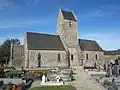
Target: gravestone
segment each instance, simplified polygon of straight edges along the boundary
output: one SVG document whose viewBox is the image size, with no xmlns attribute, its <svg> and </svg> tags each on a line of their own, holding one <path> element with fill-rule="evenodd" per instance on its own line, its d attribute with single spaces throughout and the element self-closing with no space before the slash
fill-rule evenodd
<svg viewBox="0 0 120 90">
<path fill-rule="evenodd" d="M 60 76 L 56 76 L 57 82 L 60 82 Z"/>
<path fill-rule="evenodd" d="M 45 75 L 43 75 L 42 78 L 42 83 L 45 83 L 46 79 Z"/>
</svg>

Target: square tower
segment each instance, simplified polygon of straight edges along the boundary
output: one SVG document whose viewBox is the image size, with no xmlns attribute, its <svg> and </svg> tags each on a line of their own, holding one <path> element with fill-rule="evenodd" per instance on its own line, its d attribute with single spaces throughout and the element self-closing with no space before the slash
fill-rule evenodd
<svg viewBox="0 0 120 90">
<path fill-rule="evenodd" d="M 75 47 L 77 46 L 78 42 L 78 38 L 76 37 L 78 37 L 77 22 L 76 16 L 75 16 L 73 12 L 65 11 L 60 9 L 59 12 L 58 20 L 57 29 L 57 34 L 60 35 L 61 38 L 67 46 L 68 48 Z"/>
<path fill-rule="evenodd" d="M 78 35 L 78 28 L 77 19 L 74 13 L 69 11 L 65 11 L 60 9 L 59 12 L 58 18 L 57 29 L 57 33 L 60 37 L 62 41 L 64 46 L 66 49 L 67 50 L 68 50 L 70 54 L 69 53 L 70 61 L 70 65 L 74 66 L 72 65 L 77 66 L 75 65 L 79 63 L 79 58 L 78 60 L 79 56 L 79 54 L 80 48 L 78 42 L 78 37 L 77 39 Z"/>
</svg>

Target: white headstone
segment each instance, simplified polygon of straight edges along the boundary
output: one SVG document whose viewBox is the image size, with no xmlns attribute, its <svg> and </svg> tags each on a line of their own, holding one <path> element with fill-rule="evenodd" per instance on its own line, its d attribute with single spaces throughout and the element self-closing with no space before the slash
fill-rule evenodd
<svg viewBox="0 0 120 90">
<path fill-rule="evenodd" d="M 60 82 L 60 76 L 56 76 L 57 82 Z"/>
<path fill-rule="evenodd" d="M 45 83 L 46 77 L 45 79 L 45 75 L 43 75 L 42 78 L 42 83 Z"/>
<path fill-rule="evenodd" d="M 109 69 L 110 67 L 109 71 L 110 69 L 110 78 L 112 75 L 112 67 L 110 65 Z"/>
</svg>

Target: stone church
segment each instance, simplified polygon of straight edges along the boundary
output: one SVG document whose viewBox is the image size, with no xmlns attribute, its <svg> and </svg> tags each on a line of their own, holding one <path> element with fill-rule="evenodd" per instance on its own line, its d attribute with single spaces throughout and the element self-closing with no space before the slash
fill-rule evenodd
<svg viewBox="0 0 120 90">
<path fill-rule="evenodd" d="M 25 68 L 35 68 L 48 67 L 52 68 L 57 67 L 69 67 L 85 65 L 89 63 L 89 64 L 93 64 L 95 63 L 103 65 L 103 64 L 108 63 L 111 58 L 111 57 L 115 57 L 120 55 L 120 50 L 112 51 L 106 51 L 101 48 L 97 42 L 93 40 L 79 39 L 78 36 L 78 21 L 73 11 L 65 11 L 60 9 L 59 12 L 57 26 L 57 30 L 56 34 L 48 34 L 32 32 L 26 32 L 24 38 L 24 45 L 14 46 L 12 50 L 13 50 L 13 54 L 12 52 L 13 58 L 11 59 L 11 63 L 14 67 L 19 68 L 23 66 Z M 116 53 L 111 53 L 111 52 L 115 52 Z"/>
</svg>

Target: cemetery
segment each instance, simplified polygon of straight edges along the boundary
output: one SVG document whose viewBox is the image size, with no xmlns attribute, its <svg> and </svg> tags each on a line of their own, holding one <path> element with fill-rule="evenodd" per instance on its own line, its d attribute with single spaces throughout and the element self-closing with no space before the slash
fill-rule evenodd
<svg viewBox="0 0 120 90">
<path fill-rule="evenodd" d="M 119 59 L 115 59 L 114 62 L 111 62 L 106 65 L 102 66 L 104 67 L 97 66 L 93 66 L 83 67 L 86 73 L 90 75 L 92 79 L 93 78 L 94 79 L 99 83 L 107 90 L 118 90 L 120 85 L 120 64 Z"/>
<path fill-rule="evenodd" d="M 48 86 L 53 86 L 53 88 L 56 87 L 57 86 L 61 86 L 61 84 L 64 89 L 65 87 L 69 89 L 69 90 L 76 90 L 74 89 L 70 89 L 72 87 L 70 86 L 65 86 L 68 84 L 65 82 L 69 82 L 72 81 L 72 69 L 66 69 L 54 68 L 56 69 L 52 69 L 36 70 L 38 69 L 34 70 L 23 70 L 25 69 L 17 70 L 9 70 L 6 72 L 5 73 L 4 77 L 2 78 L 0 78 L 0 90 L 2 89 L 3 90 L 7 90 L 6 88 L 19 88 L 19 90 L 27 90 L 33 88 L 35 88 L 31 90 L 39 90 L 35 87 L 38 87 L 42 88 L 41 86 L 45 87 Z M 13 89 L 8 89 L 8 90 L 12 90 Z M 44 89 L 47 90 L 49 89 Z M 53 90 L 55 89 L 51 89 Z M 58 88 L 59 90 L 59 87 Z"/>
<path fill-rule="evenodd" d="M 38 89 L 47 90 L 57 90 L 55 89 L 60 90 L 62 87 L 62 90 L 68 90 L 66 89 L 73 90 L 77 90 L 73 87 L 74 86 L 69 84 L 74 82 L 74 79 L 75 69 L 71 68 L 52 68 L 46 69 L 48 68 L 40 69 L 25 69 L 21 68 L 21 70 L 16 70 L 15 68 L 11 67 L 8 66 L 8 67 L 1 68 L 1 72 L 0 85 L 0 90 L 13 90 L 11 89 L 6 89 L 9 88 L 20 88 L 17 90 L 40 90 Z M 86 74 L 90 76 L 92 80 L 94 80 L 104 88 L 104 90 L 118 90 L 118 89 L 120 85 L 120 77 L 119 60 L 117 59 L 113 62 L 111 62 L 106 65 L 103 66 L 103 67 L 95 63 L 94 65 L 90 65 L 84 66 L 82 68 Z"/>
<path fill-rule="evenodd" d="M 8 88 L 19 88 L 19 90 L 40 90 L 38 89 L 47 90 L 57 90 L 55 89 L 60 90 L 62 87 L 62 90 L 68 90 L 66 89 L 72 90 L 76 90 L 73 86 L 68 83 L 72 83 L 74 79 L 74 73 L 75 69 L 71 68 L 62 68 L 44 69 L 25 69 L 21 68 L 21 70 L 16 70 L 15 68 L 11 68 L 10 66 L 10 70 L 7 66 L 7 69 L 1 68 L 1 73 L 5 74 L 0 78 L 0 89 L 3 90 L 13 90 L 11 89 L 5 89 Z M 85 66 L 84 65 L 83 69 L 87 75 L 88 75 L 94 80 L 101 85 L 104 89 L 105 90 L 118 90 L 118 88 L 120 85 L 120 73 L 119 64 L 119 60 L 116 59 L 114 63 L 111 62 L 103 67 L 97 64 Z"/>
</svg>

